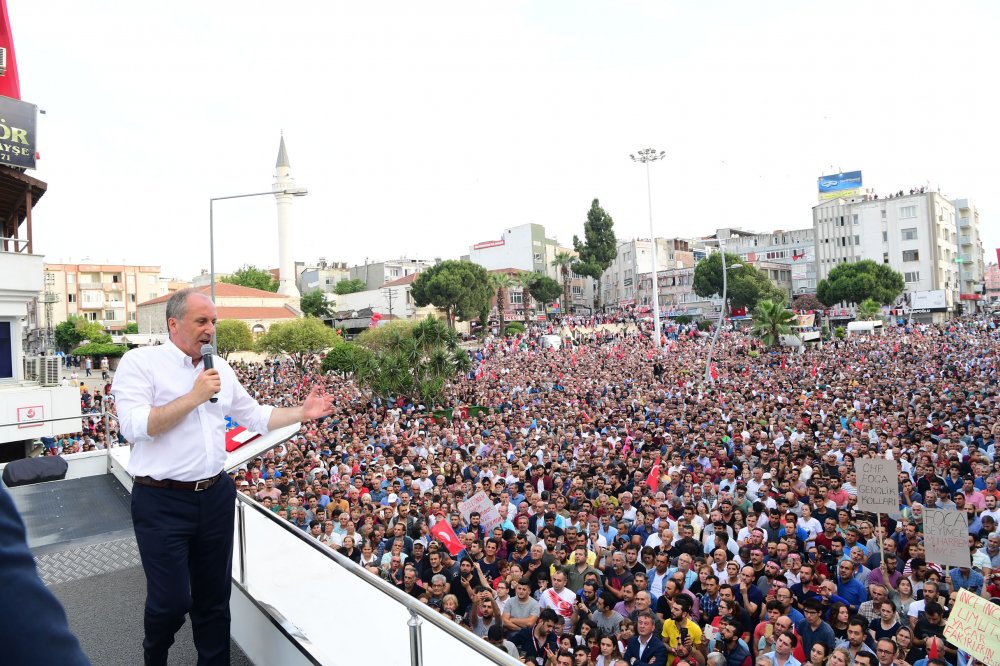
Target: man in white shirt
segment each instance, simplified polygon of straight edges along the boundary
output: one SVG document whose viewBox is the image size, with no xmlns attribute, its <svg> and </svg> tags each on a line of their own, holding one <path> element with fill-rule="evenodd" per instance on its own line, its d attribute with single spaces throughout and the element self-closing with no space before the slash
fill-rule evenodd
<svg viewBox="0 0 1000 666">
<path fill-rule="evenodd" d="M 209 297 L 193 289 L 175 291 L 166 306 L 169 341 L 163 345 L 134 349 L 122 357 L 112 385 L 123 435 L 133 446 L 128 469 L 134 476 L 132 514 L 136 538 L 147 580 L 143 650 L 146 665 L 166 665 L 169 648 L 186 615 L 190 613 L 200 664 L 230 664 L 230 598 L 236 486 L 225 472 L 225 416 L 230 416 L 250 430 L 263 433 L 295 423 L 328 416 L 332 411 L 331 398 L 314 386 L 302 406 L 287 408 L 260 406 L 239 383 L 233 370 L 220 357 L 213 357 L 215 368 L 205 369 L 201 346 L 210 344 L 215 331 L 216 309 Z"/>
</svg>

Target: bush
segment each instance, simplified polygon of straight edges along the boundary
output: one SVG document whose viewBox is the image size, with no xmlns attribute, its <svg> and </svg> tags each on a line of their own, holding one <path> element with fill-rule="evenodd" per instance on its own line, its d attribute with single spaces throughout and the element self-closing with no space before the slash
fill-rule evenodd
<svg viewBox="0 0 1000 666">
<path fill-rule="evenodd" d="M 676 317 L 675 316 L 674 321 L 678 324 L 684 324 L 682 325 L 691 324 L 692 320 L 691 316 L 687 315 L 680 315 Z"/>
<path fill-rule="evenodd" d="M 699 331 L 707 331 L 712 328 L 712 323 L 708 320 L 702 320 L 698 322 L 697 327 Z"/>
<path fill-rule="evenodd" d="M 827 324 L 823 324 L 821 328 L 821 335 L 824 339 L 829 337 L 830 331 L 829 332 L 829 327 Z"/>
<path fill-rule="evenodd" d="M 748 351 L 748 356 L 751 358 L 759 358 L 760 354 L 757 350 L 752 349 Z"/>
<path fill-rule="evenodd" d="M 845 339 L 846 332 L 843 326 L 837 326 L 834 331 L 835 337 L 841 340 Z"/>
<path fill-rule="evenodd" d="M 71 352 L 72 355 L 81 357 L 86 356 L 98 357 L 102 356 L 115 357 L 121 357 L 127 350 L 127 346 L 109 343 L 96 342 L 92 342 L 75 348 Z"/>
<path fill-rule="evenodd" d="M 525 325 L 521 322 L 512 322 L 507 324 L 505 328 L 505 334 L 509 336 L 524 334 L 525 330 Z"/>
</svg>

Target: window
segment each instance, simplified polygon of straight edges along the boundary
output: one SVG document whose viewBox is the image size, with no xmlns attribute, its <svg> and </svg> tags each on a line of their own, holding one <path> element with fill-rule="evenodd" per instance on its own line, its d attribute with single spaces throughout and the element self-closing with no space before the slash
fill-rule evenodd
<svg viewBox="0 0 1000 666">
<path fill-rule="evenodd" d="M 133 292 L 132 294 L 129 294 L 129 302 L 131 303 L 135 303 L 136 301 L 136 296 Z"/>
<path fill-rule="evenodd" d="M 105 310 L 103 319 L 106 321 L 112 321 L 116 320 L 116 312 L 113 310 Z"/>
<path fill-rule="evenodd" d="M 128 320 L 132 322 L 138 321 L 137 320 L 137 313 L 135 312 L 130 312 L 128 316 Z"/>
<path fill-rule="evenodd" d="M 918 270 L 913 272 L 904 272 L 904 282 L 909 283 L 914 283 L 920 280 L 919 274 Z"/>
<path fill-rule="evenodd" d="M 888 237 L 887 231 L 883 231 L 882 234 L 883 243 L 888 241 L 887 235 Z"/>
<path fill-rule="evenodd" d="M 509 295 L 509 300 L 511 304 L 522 304 L 523 300 L 522 292 L 516 292 L 512 291 Z"/>
<path fill-rule="evenodd" d="M 860 246 L 860 237 L 859 235 L 855 235 L 854 238 L 854 245 L 856 246 Z"/>
<path fill-rule="evenodd" d="M 889 256 L 888 252 L 884 252 L 886 253 L 883 253 L 883 262 L 884 264 L 888 264 L 889 262 Z"/>
<path fill-rule="evenodd" d="M 11 330 L 12 324 L 10 321 L 2 321 L 0 324 L 0 379 L 13 379 L 14 375 L 13 354 L 13 343 Z"/>
<path fill-rule="evenodd" d="M 97 321 L 97 312 L 87 312 L 83 313 L 83 316 L 86 320 L 91 321 Z"/>
<path fill-rule="evenodd" d="M 574 295 L 582 295 L 583 293 L 583 287 L 581 286 L 572 286 L 571 288 L 573 296 Z"/>
<path fill-rule="evenodd" d="M 853 214 L 853 224 L 855 225 L 859 225 L 860 223 L 860 219 L 859 214 Z"/>
<path fill-rule="evenodd" d="M 903 241 L 910 240 L 917 240 L 918 237 L 916 228 L 905 228 L 901 230 L 901 236 Z"/>
<path fill-rule="evenodd" d="M 542 254 L 540 253 L 535 253 L 533 254 L 534 262 L 539 263 L 542 261 Z"/>
<path fill-rule="evenodd" d="M 66 281 L 68 284 L 72 284 L 76 282 L 76 274 L 74 273 L 67 273 L 66 276 Z"/>
<path fill-rule="evenodd" d="M 71 293 L 67 295 L 67 299 L 69 303 L 73 303 L 77 302 L 77 295 L 72 293 Z"/>
<path fill-rule="evenodd" d="M 903 251 L 902 256 L 904 262 L 919 261 L 919 254 L 918 250 L 906 250 L 908 251 Z"/>
<path fill-rule="evenodd" d="M 904 206 L 900 207 L 899 211 L 899 215 L 900 219 L 913 218 L 917 217 L 917 206 L 912 205 L 910 206 Z"/>
<path fill-rule="evenodd" d="M 112 275 L 112 283 L 119 283 L 120 281 L 120 276 L 116 274 L 114 275 Z"/>
</svg>

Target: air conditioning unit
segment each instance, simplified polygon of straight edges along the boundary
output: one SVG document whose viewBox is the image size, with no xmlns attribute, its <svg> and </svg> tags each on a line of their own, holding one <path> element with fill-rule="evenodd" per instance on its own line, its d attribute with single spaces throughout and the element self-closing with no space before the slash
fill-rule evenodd
<svg viewBox="0 0 1000 666">
<path fill-rule="evenodd" d="M 23 364 L 24 368 L 23 377 L 25 381 L 38 381 L 40 361 L 40 357 L 26 357 L 23 358 Z"/>
<path fill-rule="evenodd" d="M 0 47 L 0 76 L 6 75 L 7 63 L 7 57 L 6 48 Z"/>
<path fill-rule="evenodd" d="M 43 386 L 58 386 L 60 383 L 60 357 L 54 356 L 45 356 L 37 359 L 40 365 L 38 382 Z"/>
</svg>

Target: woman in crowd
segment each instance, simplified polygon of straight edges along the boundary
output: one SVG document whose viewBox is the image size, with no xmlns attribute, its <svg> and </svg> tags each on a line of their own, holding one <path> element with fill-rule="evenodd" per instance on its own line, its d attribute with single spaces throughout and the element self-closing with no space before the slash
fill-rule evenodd
<svg viewBox="0 0 1000 666">
<path fill-rule="evenodd" d="M 621 658 L 622 654 L 618 647 L 618 642 L 613 635 L 602 635 L 599 641 L 599 647 L 600 651 L 594 663 L 594 666 L 626 666 Z"/>
<path fill-rule="evenodd" d="M 834 635 L 839 642 L 847 639 L 847 628 L 851 616 L 850 609 L 847 605 L 841 602 L 834 602 L 830 607 L 828 613 L 828 622 L 833 630 Z"/>
</svg>

